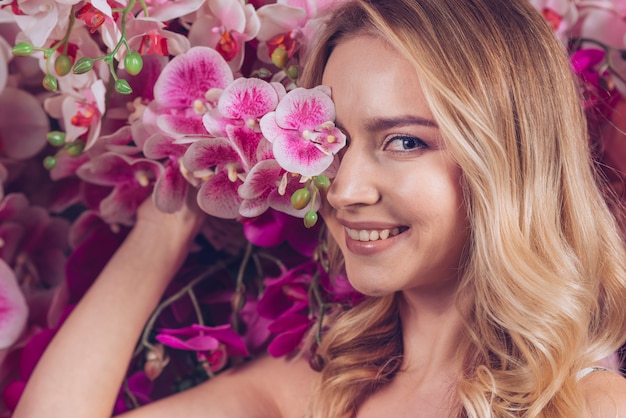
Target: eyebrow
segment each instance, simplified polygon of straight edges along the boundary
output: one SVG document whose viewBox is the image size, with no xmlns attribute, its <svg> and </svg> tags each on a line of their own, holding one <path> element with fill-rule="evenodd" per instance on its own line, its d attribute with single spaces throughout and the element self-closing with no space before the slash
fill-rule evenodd
<svg viewBox="0 0 626 418">
<path fill-rule="evenodd" d="M 430 119 L 416 116 L 410 116 L 391 117 L 377 117 L 366 120 L 364 126 L 367 131 L 382 131 L 394 128 L 405 126 L 417 125 L 435 128 L 439 128 L 436 122 Z M 341 124 L 337 122 L 337 126 L 341 127 Z"/>
</svg>

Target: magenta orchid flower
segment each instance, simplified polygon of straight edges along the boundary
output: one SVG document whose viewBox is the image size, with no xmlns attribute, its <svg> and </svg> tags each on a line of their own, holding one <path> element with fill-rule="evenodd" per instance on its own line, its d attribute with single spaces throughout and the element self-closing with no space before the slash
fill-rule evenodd
<svg viewBox="0 0 626 418">
<path fill-rule="evenodd" d="M 170 61 L 161 74 L 154 87 L 155 100 L 148 109 L 155 113 L 158 126 L 167 134 L 174 137 L 180 137 L 186 135 L 206 135 L 206 131 L 202 123 L 202 115 L 210 108 L 214 106 L 211 95 L 216 90 L 221 90 L 233 82 L 233 75 L 229 67 L 220 54 L 211 48 L 203 47 L 194 47 L 185 53 L 177 56 Z"/>
<path fill-rule="evenodd" d="M 334 105 L 330 97 L 330 89 L 324 85 L 311 89 L 298 88 L 289 92 L 278 105 L 276 111 L 268 114 L 261 119 L 260 124 L 262 133 L 273 145 L 272 149 L 276 160 L 287 171 L 309 177 L 319 175 L 332 165 L 335 154 L 345 145 L 346 139 L 345 135 L 334 125 L 335 113 Z"/>
<path fill-rule="evenodd" d="M 225 325 L 214 327 L 192 324 L 193 325 L 180 329 L 160 329 L 156 339 L 161 343 L 172 348 L 193 351 L 197 352 L 200 360 L 207 363 L 209 370 L 213 372 L 217 371 L 224 367 L 227 361 L 229 356 L 247 357 L 249 353 L 241 336 L 232 330 L 230 325 Z"/>
</svg>

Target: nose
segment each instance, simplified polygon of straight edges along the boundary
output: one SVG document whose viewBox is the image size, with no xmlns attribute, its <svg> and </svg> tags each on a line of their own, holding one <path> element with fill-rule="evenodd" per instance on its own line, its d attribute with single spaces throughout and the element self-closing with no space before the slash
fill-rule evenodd
<svg viewBox="0 0 626 418">
<path fill-rule="evenodd" d="M 327 199 L 330 205 L 336 209 L 346 209 L 351 207 L 355 207 L 376 204 L 381 198 L 375 167 L 375 163 L 365 150 L 359 148 L 355 145 L 351 145 L 344 152 L 336 175 L 332 182 L 327 194 Z"/>
</svg>

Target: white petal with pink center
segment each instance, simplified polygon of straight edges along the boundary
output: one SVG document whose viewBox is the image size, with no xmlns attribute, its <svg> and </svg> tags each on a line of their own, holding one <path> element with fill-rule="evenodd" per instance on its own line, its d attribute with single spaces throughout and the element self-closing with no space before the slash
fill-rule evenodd
<svg viewBox="0 0 626 418">
<path fill-rule="evenodd" d="M 28 314 L 28 309 L 25 298 L 17 282 L 14 272 L 4 261 L 0 259 L 0 349 L 4 349 L 11 346 L 20 336 L 26 325 Z"/>
</svg>

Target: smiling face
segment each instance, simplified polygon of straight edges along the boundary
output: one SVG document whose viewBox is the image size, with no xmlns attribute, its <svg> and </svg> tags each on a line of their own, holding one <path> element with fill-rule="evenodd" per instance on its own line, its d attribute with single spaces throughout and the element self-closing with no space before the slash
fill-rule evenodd
<svg viewBox="0 0 626 418">
<path fill-rule="evenodd" d="M 324 210 L 325 220 L 344 257 L 348 276 L 354 287 L 367 295 L 382 295 L 396 291 L 441 292 L 453 293 L 457 285 L 462 254 L 468 235 L 468 227 L 460 182 L 461 171 L 445 148 L 438 127 L 426 102 L 418 77 L 410 64 L 381 40 L 370 36 L 358 36 L 341 41 L 330 56 L 323 77 L 323 84 L 330 86 L 337 113 L 337 125 L 347 134 L 349 145 L 343 152 L 339 170 L 327 195 L 328 203 Z"/>
</svg>

